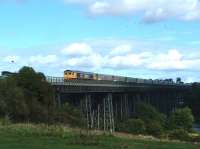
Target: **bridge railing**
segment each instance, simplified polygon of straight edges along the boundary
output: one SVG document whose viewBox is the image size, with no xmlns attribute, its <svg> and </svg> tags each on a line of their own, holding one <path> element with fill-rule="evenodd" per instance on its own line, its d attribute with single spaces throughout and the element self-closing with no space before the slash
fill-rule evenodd
<svg viewBox="0 0 200 149">
<path fill-rule="evenodd" d="M 85 85 L 97 84 L 101 85 L 99 84 L 105 85 L 103 84 L 116 85 L 120 85 L 125 84 L 123 85 L 127 84 L 124 82 L 120 82 L 108 81 L 100 80 L 102 81 L 98 80 L 91 80 L 93 81 L 89 80 L 64 80 L 64 78 L 62 77 L 53 77 L 47 76 L 46 78 L 47 82 L 48 82 L 54 85 L 82 85 L 80 84 Z"/>
<path fill-rule="evenodd" d="M 64 78 L 62 77 L 55 77 L 47 76 L 46 78 L 47 82 L 52 83 L 50 84 L 57 83 L 64 83 Z"/>
<path fill-rule="evenodd" d="M 141 86 L 149 86 L 147 85 L 161 86 L 182 87 L 180 86 L 186 87 L 186 85 L 178 84 L 164 84 L 166 83 L 160 84 L 153 84 L 143 83 L 127 82 L 114 81 L 98 80 L 64 80 L 64 78 L 62 77 L 54 77 L 48 76 L 47 75 L 46 80 L 53 85 L 58 85 L 75 86 L 107 86 L 120 87 L 124 87 Z"/>
</svg>

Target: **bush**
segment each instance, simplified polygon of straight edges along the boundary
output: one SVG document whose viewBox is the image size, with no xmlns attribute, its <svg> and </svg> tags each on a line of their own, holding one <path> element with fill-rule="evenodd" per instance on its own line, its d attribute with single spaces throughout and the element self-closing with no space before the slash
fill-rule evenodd
<svg viewBox="0 0 200 149">
<path fill-rule="evenodd" d="M 168 139 L 176 140 L 187 141 L 191 141 L 191 137 L 189 136 L 188 132 L 183 129 L 176 129 L 172 131 L 171 131 L 168 136 L 170 138 Z"/>
<path fill-rule="evenodd" d="M 137 111 L 138 118 L 144 121 L 145 122 L 146 132 L 151 135 L 158 137 L 160 137 L 163 133 L 166 122 L 166 116 L 163 114 L 157 111 L 152 105 L 143 103 L 139 103 L 137 106 L 136 112 Z"/>
<path fill-rule="evenodd" d="M 145 126 L 144 121 L 143 121 L 140 119 L 128 119 L 130 120 L 125 121 L 127 122 L 121 123 L 119 130 L 120 128 L 120 131 L 122 131 L 135 134 L 144 134 L 145 132 Z"/>
<path fill-rule="evenodd" d="M 147 124 L 146 125 L 146 131 L 147 133 L 156 137 L 161 137 L 163 135 L 164 129 L 160 123 L 156 121 L 153 121 Z"/>
<path fill-rule="evenodd" d="M 185 131 L 191 131 L 193 126 L 194 121 L 194 117 L 193 116 L 190 108 L 186 107 L 187 108 L 178 109 L 170 115 L 169 120 L 169 125 L 170 129 L 183 129 Z"/>
<path fill-rule="evenodd" d="M 9 116 L 6 115 L 4 118 L 0 118 L 0 125 L 4 126 L 12 124 L 11 123 Z"/>
<path fill-rule="evenodd" d="M 156 122 L 160 124 L 160 125 L 164 127 L 165 125 L 166 120 L 166 116 L 155 109 L 152 105 L 143 103 L 139 103 L 137 106 L 137 109 L 136 110 L 138 118 L 144 121 L 146 125 L 151 124 L 149 123 Z"/>
<path fill-rule="evenodd" d="M 85 125 L 84 120 L 85 120 L 84 117 L 82 117 L 81 111 L 77 108 L 70 104 L 66 102 L 66 103 L 62 105 L 59 109 L 59 111 L 57 111 L 56 117 L 59 122 L 67 124 L 73 127 L 79 127 L 84 128 Z"/>
</svg>

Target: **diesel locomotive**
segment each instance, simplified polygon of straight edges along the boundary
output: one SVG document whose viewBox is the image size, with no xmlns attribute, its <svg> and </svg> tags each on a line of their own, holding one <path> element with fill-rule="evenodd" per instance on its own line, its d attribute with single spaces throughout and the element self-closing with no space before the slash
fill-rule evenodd
<svg viewBox="0 0 200 149">
<path fill-rule="evenodd" d="M 164 84 L 168 85 L 175 84 L 182 84 L 182 82 L 180 83 L 174 82 L 173 79 L 167 79 L 163 80 L 155 79 L 157 80 L 147 79 L 141 79 L 129 77 L 125 77 L 112 75 L 108 75 L 95 73 L 81 71 L 67 70 L 65 71 L 64 72 L 64 79 L 65 81 L 70 80 L 98 80 L 111 81 L 128 82 L 138 83 L 151 84 Z"/>
</svg>

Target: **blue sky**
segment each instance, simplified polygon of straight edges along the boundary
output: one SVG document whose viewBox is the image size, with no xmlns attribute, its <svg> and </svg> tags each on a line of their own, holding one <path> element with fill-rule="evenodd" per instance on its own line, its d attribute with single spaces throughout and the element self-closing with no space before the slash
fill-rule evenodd
<svg viewBox="0 0 200 149">
<path fill-rule="evenodd" d="M 182 77 L 184 81 L 188 82 L 195 81 L 200 81 L 200 50 L 200 4 L 199 0 L 142 0 L 140 1 L 134 0 L 40 0 L 0 0 L 0 71 L 7 70 L 16 71 L 21 67 L 25 65 L 32 66 L 38 71 L 43 71 L 46 75 L 57 76 L 62 76 L 64 69 L 72 69 L 128 76 L 144 78 L 171 78 Z M 15 60 L 15 64 L 10 62 Z"/>
</svg>

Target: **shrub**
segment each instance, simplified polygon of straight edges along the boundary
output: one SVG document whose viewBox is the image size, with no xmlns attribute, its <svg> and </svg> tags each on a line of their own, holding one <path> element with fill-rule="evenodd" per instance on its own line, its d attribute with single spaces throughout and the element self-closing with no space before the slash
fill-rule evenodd
<svg viewBox="0 0 200 149">
<path fill-rule="evenodd" d="M 144 121 L 145 122 L 146 132 L 151 135 L 158 137 L 160 137 L 163 133 L 166 121 L 166 116 L 163 114 L 157 111 L 152 105 L 143 103 L 139 103 L 137 106 L 136 112 L 137 111 L 138 118 Z"/>
<path fill-rule="evenodd" d="M 128 119 L 130 120 L 125 121 L 127 122 L 121 123 L 120 127 L 120 131 L 124 131 L 130 133 L 137 134 L 141 134 L 145 133 L 145 126 L 144 121 L 143 121 L 140 119 Z"/>
<path fill-rule="evenodd" d="M 170 115 L 169 120 L 169 125 L 170 129 L 183 129 L 185 131 L 191 131 L 193 126 L 194 118 L 193 116 L 190 108 L 186 107 L 187 108 L 178 109 Z"/>
<path fill-rule="evenodd" d="M 170 140 L 171 139 L 176 140 L 187 141 L 191 141 L 191 137 L 189 136 L 188 132 L 183 129 L 176 129 L 172 131 L 171 131 L 168 136 Z"/>
<path fill-rule="evenodd" d="M 57 118 L 59 122 L 67 124 L 73 127 L 75 126 L 76 127 L 83 127 L 85 126 L 84 121 L 84 117 L 82 117 L 81 111 L 77 108 L 70 104 L 66 102 L 66 103 L 61 106 L 57 112 L 56 118 Z"/>
<path fill-rule="evenodd" d="M 130 125 L 129 131 L 132 133 L 141 134 L 145 132 L 145 126 L 144 121 L 143 121 L 140 119 L 130 119 L 130 121 L 129 119 L 127 123 Z"/>
<path fill-rule="evenodd" d="M 9 116 L 6 115 L 5 117 L 1 118 L 0 119 L 0 125 L 7 126 L 5 125 L 10 125 L 11 123 Z"/>
<path fill-rule="evenodd" d="M 161 124 L 157 121 L 153 121 L 147 124 L 146 125 L 146 131 L 147 133 L 156 137 L 161 137 L 163 135 L 164 129 Z"/>
<path fill-rule="evenodd" d="M 166 120 L 166 116 L 163 114 L 157 111 L 152 105 L 143 103 L 139 103 L 137 106 L 137 109 L 136 110 L 138 118 L 144 121 L 146 125 L 151 124 L 149 123 L 156 122 L 160 124 L 160 125 L 164 127 L 165 125 Z"/>
</svg>

